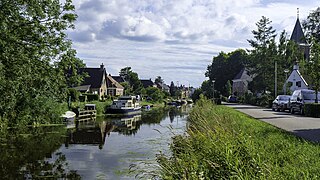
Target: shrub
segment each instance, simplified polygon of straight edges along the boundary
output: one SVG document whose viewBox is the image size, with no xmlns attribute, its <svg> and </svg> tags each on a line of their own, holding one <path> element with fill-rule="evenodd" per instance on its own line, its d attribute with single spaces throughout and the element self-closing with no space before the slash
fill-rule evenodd
<svg viewBox="0 0 320 180">
<path fill-rule="evenodd" d="M 86 102 L 87 100 L 87 96 L 86 95 L 83 95 L 79 96 L 79 101 L 82 102 Z"/>
<path fill-rule="evenodd" d="M 71 88 L 69 88 L 68 91 L 68 98 L 71 97 L 71 101 L 74 102 L 78 101 L 79 99 L 80 92 L 75 89 Z M 69 102 L 69 99 L 68 100 Z"/>
<path fill-rule="evenodd" d="M 97 94 L 82 94 L 85 95 L 87 97 L 87 101 L 98 101 L 99 99 L 99 95 Z"/>
<path fill-rule="evenodd" d="M 312 104 L 305 104 L 304 107 L 304 111 L 306 116 L 315 117 L 320 117 L 320 104 L 316 104 L 314 103 Z"/>
</svg>

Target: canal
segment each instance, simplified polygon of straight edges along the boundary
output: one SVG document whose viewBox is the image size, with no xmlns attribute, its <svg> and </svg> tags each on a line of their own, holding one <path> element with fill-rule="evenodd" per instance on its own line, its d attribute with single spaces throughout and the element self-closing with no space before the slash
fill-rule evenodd
<svg viewBox="0 0 320 180">
<path fill-rule="evenodd" d="M 6 179 L 36 179 L 45 177 L 49 178 L 88 179 L 134 179 L 138 178 L 147 179 L 158 173 L 158 165 L 156 162 L 156 155 L 160 153 L 170 154 L 169 145 L 171 141 L 171 137 L 177 134 L 181 134 L 185 132 L 188 113 L 191 108 L 190 106 L 183 106 L 180 108 L 162 109 L 158 109 L 145 112 L 139 115 L 114 118 L 102 117 L 98 117 L 95 122 L 83 122 L 75 124 L 74 128 L 56 127 L 49 127 L 24 130 L 13 130 L 4 137 L 1 137 L 0 154 L 1 154 L 0 161 L 1 165 L 0 176 Z"/>
</svg>

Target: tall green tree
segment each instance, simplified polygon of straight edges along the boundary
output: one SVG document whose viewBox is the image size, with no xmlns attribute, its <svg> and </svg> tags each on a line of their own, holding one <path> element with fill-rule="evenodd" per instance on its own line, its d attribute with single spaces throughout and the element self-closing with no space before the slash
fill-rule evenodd
<svg viewBox="0 0 320 180">
<path fill-rule="evenodd" d="M 209 77 L 210 81 L 215 80 L 215 85 L 214 89 L 220 92 L 224 95 L 227 96 L 227 92 L 226 87 L 227 82 L 230 81 L 239 73 L 246 63 L 247 58 L 247 54 L 245 50 L 241 49 L 228 53 L 220 52 L 219 55 L 213 58 L 211 65 L 208 66 L 205 75 L 207 77 Z"/>
<path fill-rule="evenodd" d="M 316 98 L 315 103 L 318 103 L 318 93 L 320 89 L 320 69 L 319 71 L 320 65 L 320 42 L 315 41 L 317 40 L 312 40 L 311 53 L 310 60 L 307 64 L 306 66 L 308 74 L 308 75 L 311 79 L 312 90 L 313 89 L 314 89 L 316 94 Z"/>
<path fill-rule="evenodd" d="M 65 0 L 63 4 L 58 1 L 48 0 L 34 0 L 30 1 L 20 0 L 13 1 L 9 0 L 0 0 L 0 63 L 2 67 L 0 74 L 4 80 L 1 84 L 0 91 L 1 96 L 0 103 L 0 117 L 5 118 L 9 120 L 10 125 L 51 122 L 54 118 L 59 116 L 55 106 L 47 106 L 47 104 L 65 100 L 66 90 L 66 78 L 64 77 L 63 70 L 57 67 L 58 62 L 65 61 L 69 58 L 74 58 L 75 53 L 72 54 L 71 43 L 67 38 L 65 31 L 69 28 L 74 28 L 73 23 L 76 19 L 76 15 L 71 0 Z"/>
<path fill-rule="evenodd" d="M 251 89 L 257 92 L 272 91 L 274 90 L 274 75 L 275 63 L 277 60 L 277 46 L 275 42 L 276 33 L 274 32 L 276 31 L 271 25 L 272 21 L 262 15 L 262 18 L 256 23 L 257 29 L 252 31 L 254 38 L 255 39 L 247 40 L 253 49 L 250 52 L 250 60 L 248 66 L 249 73 L 254 76 L 253 81 L 249 84 L 251 85 Z"/>
<path fill-rule="evenodd" d="M 160 77 L 162 76 L 157 76 L 155 80 L 155 83 L 158 84 L 163 84 L 164 82 L 164 80 Z"/>
<path fill-rule="evenodd" d="M 141 94 L 141 89 L 142 91 L 143 86 L 139 78 L 137 73 L 132 71 L 131 68 L 132 67 L 124 67 L 126 68 L 122 68 L 119 73 L 120 76 L 124 77 L 125 80 L 129 83 L 131 91 L 128 93 L 133 94 Z"/>
<path fill-rule="evenodd" d="M 316 8 L 318 9 L 312 11 L 308 16 L 306 20 L 302 21 L 304 22 L 302 23 L 305 31 L 306 37 L 309 42 L 311 42 L 312 39 L 315 39 L 312 41 L 320 42 L 320 7 Z"/>
</svg>

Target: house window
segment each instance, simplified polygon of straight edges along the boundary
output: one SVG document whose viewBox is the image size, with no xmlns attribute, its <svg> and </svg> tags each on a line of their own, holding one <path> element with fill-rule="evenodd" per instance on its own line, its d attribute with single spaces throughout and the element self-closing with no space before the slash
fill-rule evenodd
<svg viewBox="0 0 320 180">
<path fill-rule="evenodd" d="M 296 84 L 297 87 L 301 87 L 301 81 L 297 81 Z"/>
</svg>

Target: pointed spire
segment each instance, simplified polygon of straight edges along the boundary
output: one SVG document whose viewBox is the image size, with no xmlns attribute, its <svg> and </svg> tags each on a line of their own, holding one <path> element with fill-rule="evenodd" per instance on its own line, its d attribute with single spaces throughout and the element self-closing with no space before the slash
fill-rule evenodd
<svg viewBox="0 0 320 180">
<path fill-rule="evenodd" d="M 299 8 L 297 8 L 297 18 L 296 23 L 291 36 L 290 40 L 294 41 L 299 44 L 307 44 L 306 39 L 304 35 L 304 32 L 303 32 L 301 24 L 299 20 Z"/>
</svg>

